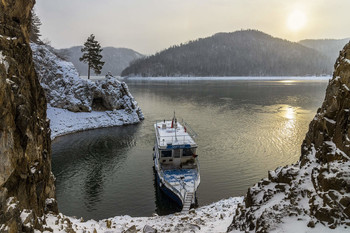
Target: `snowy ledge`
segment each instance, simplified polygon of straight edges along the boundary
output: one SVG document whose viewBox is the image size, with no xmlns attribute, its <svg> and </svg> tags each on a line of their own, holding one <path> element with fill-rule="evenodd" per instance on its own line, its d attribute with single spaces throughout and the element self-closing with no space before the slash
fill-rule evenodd
<svg viewBox="0 0 350 233">
<path fill-rule="evenodd" d="M 285 80 L 302 81 L 328 81 L 333 78 L 331 77 L 333 76 L 236 76 L 228 77 L 230 76 L 220 77 L 181 77 L 182 76 L 176 77 L 143 77 L 137 76 L 133 77 L 132 76 L 128 77 L 121 77 L 118 79 L 123 80 L 129 80 L 140 81 L 144 80 L 149 81 L 281 81 Z"/>
<path fill-rule="evenodd" d="M 197 209 L 193 209 L 187 214 L 175 214 L 164 216 L 142 217 L 118 216 L 103 220 L 97 221 L 94 220 L 84 221 L 83 220 L 65 216 L 61 214 L 57 215 L 46 215 L 46 227 L 51 228 L 55 232 L 68 232 L 69 228 L 77 232 L 130 232 L 143 232 L 144 227 L 147 225 L 158 231 L 156 232 L 226 232 L 228 227 L 232 221 L 232 219 L 238 204 L 243 202 L 243 197 L 234 197 L 228 199 L 222 200 L 212 204 Z"/>
<path fill-rule="evenodd" d="M 50 107 L 52 106 L 48 106 L 47 111 L 47 118 L 50 119 L 51 137 L 52 140 L 59 136 L 61 136 L 76 132 L 92 129 L 102 128 L 109 127 L 131 124 L 139 123 L 140 121 L 139 117 L 135 111 L 128 111 L 124 109 L 120 110 L 107 111 L 77 112 L 72 112 L 65 109 Z"/>
</svg>

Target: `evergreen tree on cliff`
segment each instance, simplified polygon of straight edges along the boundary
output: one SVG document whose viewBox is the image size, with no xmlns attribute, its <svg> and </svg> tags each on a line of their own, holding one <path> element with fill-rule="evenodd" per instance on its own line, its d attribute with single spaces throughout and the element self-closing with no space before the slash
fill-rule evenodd
<svg viewBox="0 0 350 233">
<path fill-rule="evenodd" d="M 103 66 L 105 62 L 101 61 L 102 57 L 101 52 L 102 52 L 101 45 L 95 39 L 95 37 L 92 33 L 88 38 L 86 42 L 84 43 L 84 47 L 80 50 L 83 54 L 81 58 L 78 59 L 83 62 L 88 64 L 88 80 L 90 77 L 90 68 L 92 68 L 96 74 L 100 74 Z"/>
<path fill-rule="evenodd" d="M 41 36 L 40 31 L 40 27 L 42 24 L 40 19 L 35 12 L 34 9 L 32 9 L 30 17 L 30 22 L 31 20 L 30 27 L 30 40 L 35 43 L 38 44 L 42 44 L 42 42 L 39 37 Z"/>
</svg>

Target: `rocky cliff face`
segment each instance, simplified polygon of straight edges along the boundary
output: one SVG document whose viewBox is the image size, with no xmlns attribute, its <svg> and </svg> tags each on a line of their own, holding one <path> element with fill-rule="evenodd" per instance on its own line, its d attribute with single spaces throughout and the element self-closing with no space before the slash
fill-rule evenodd
<svg viewBox="0 0 350 233">
<path fill-rule="evenodd" d="M 333 228 L 350 226 L 350 43 L 345 46 L 336 62 L 333 77 L 327 88 L 325 100 L 312 121 L 302 147 L 300 160 L 295 165 L 282 167 L 268 173 L 268 178 L 262 180 L 249 189 L 243 205 L 238 208 L 228 231 L 240 230 L 244 231 L 269 232 L 275 230 L 282 232 L 282 228 L 287 226 L 292 229 L 298 226 L 305 226 L 313 228 L 320 224 Z"/>
<path fill-rule="evenodd" d="M 46 119 L 46 102 L 43 90 L 38 82 L 33 63 L 31 50 L 28 41 L 28 30 L 30 13 L 35 0 L 1 0 L 0 5 L 0 232 L 33 232 L 32 226 L 40 229 L 41 222 L 38 217 L 43 215 L 46 207 L 53 204 L 55 195 L 54 178 L 51 172 L 51 151 L 49 125 Z"/>
<path fill-rule="evenodd" d="M 51 52 L 47 46 L 41 45 L 37 45 L 32 43 L 31 47 L 33 51 L 33 57 L 36 69 L 38 73 L 40 82 L 45 91 L 47 99 L 50 105 L 54 107 L 67 109 L 74 112 L 89 112 L 93 110 L 99 111 L 124 109 L 137 112 L 140 120 L 144 118 L 140 108 L 135 100 L 129 91 L 127 86 L 124 82 L 120 82 L 112 76 L 107 76 L 106 79 L 93 82 L 89 80 L 85 80 L 80 78 L 78 73 L 73 64 L 58 58 L 55 54 Z"/>
</svg>

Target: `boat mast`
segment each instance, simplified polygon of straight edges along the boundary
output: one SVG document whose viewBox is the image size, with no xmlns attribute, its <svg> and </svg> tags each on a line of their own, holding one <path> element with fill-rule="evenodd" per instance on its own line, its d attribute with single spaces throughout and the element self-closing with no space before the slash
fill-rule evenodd
<svg viewBox="0 0 350 233">
<path fill-rule="evenodd" d="M 174 111 L 174 115 L 173 119 L 174 123 L 175 135 L 175 141 L 177 141 L 177 137 L 176 133 L 177 127 L 177 120 L 175 114 L 175 109 Z"/>
</svg>

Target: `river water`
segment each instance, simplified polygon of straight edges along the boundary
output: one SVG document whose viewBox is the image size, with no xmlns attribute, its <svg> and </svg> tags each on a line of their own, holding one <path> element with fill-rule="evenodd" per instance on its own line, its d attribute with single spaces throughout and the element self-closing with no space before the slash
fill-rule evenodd
<svg viewBox="0 0 350 233">
<path fill-rule="evenodd" d="M 300 148 L 309 124 L 324 98 L 327 81 L 209 81 L 156 81 L 147 80 L 143 81 L 127 81 L 129 88 L 141 107 L 146 119 L 140 124 L 127 126 L 93 130 L 62 137 L 55 140 L 52 146 L 52 168 L 56 178 L 57 197 L 60 211 L 67 215 L 87 218 L 101 219 L 118 215 L 149 216 L 153 213 L 170 214 L 180 209 L 157 189 L 154 182 L 152 151 L 154 143 L 154 131 L 153 124 L 156 120 L 171 119 L 175 109 L 178 119 L 184 118 L 200 136 L 196 139 L 201 169 L 201 184 L 197 192 L 197 196 L 199 207 L 228 197 L 244 195 L 249 187 L 267 175 L 267 171 L 277 167 L 297 162 L 300 155 Z"/>
</svg>

